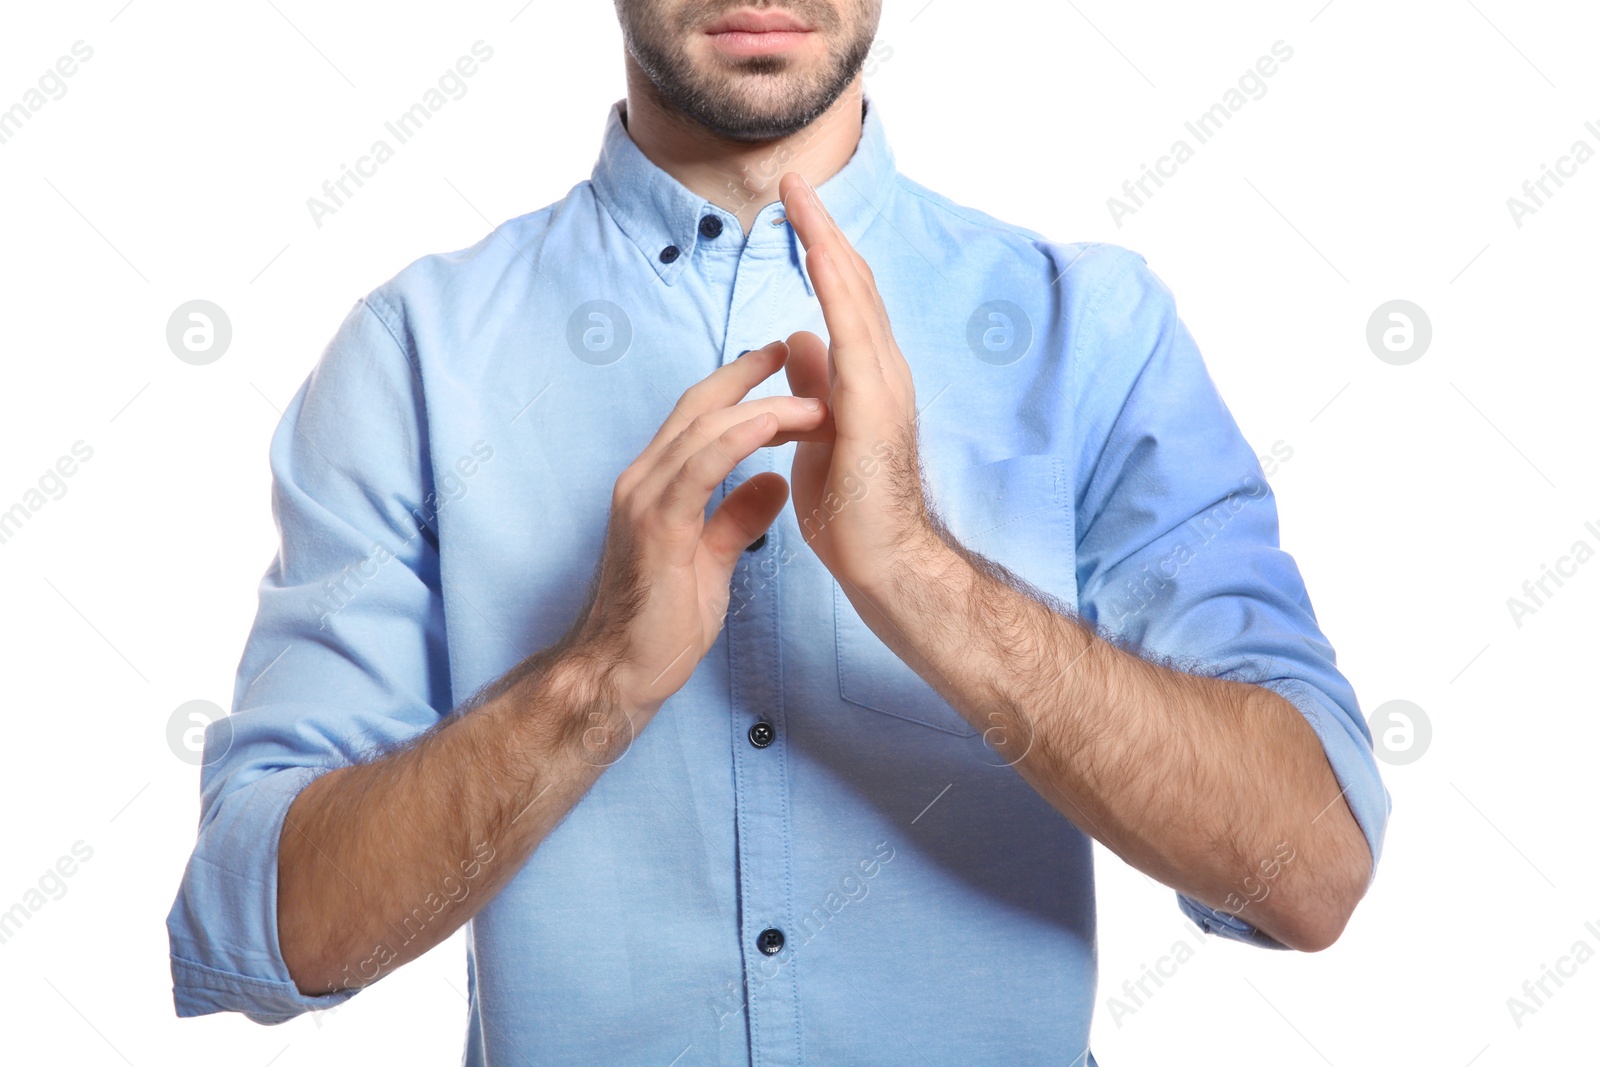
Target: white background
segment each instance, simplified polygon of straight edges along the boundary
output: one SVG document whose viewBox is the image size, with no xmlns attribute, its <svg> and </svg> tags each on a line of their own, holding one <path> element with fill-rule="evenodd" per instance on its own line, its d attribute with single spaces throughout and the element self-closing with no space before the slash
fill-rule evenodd
<svg viewBox="0 0 1600 1067">
<path fill-rule="evenodd" d="M 1099 851 L 1101 985 L 1094 1043 L 1100 1063 L 1507 1064 L 1591 1062 L 1600 959 L 1584 966 L 1518 1027 L 1505 1002 L 1600 924 L 1590 782 L 1600 737 L 1592 688 L 1600 560 L 1585 565 L 1519 628 L 1505 602 L 1581 538 L 1600 549 L 1595 437 L 1598 159 L 1517 227 L 1505 202 L 1600 120 L 1599 18 L 1590 4 L 1462 0 L 1213 3 L 888 0 L 879 39 L 891 49 L 869 80 L 902 172 L 958 200 L 1061 240 L 1110 240 L 1141 251 L 1171 287 L 1225 397 L 1258 452 L 1282 440 L 1294 454 L 1274 475 L 1284 536 L 1367 713 L 1394 698 L 1416 702 L 1432 721 L 1432 744 L 1411 764 L 1384 767 L 1395 809 L 1377 881 L 1340 943 L 1321 955 L 1278 954 L 1212 940 L 1136 1012 L 1113 1018 L 1106 1001 L 1181 938 L 1196 941 L 1169 892 Z M 163 922 L 194 835 L 198 771 L 168 749 L 168 716 L 193 698 L 227 705 L 258 582 L 274 548 L 265 449 L 275 422 L 353 301 L 423 254 L 471 245 L 497 223 L 549 204 L 590 173 L 608 105 L 623 94 L 620 38 L 611 3 L 492 0 L 438 4 L 103 0 L 9 8 L 0 40 L 0 108 L 9 107 L 79 39 L 95 54 L 0 152 L 4 341 L 0 510 L 11 507 L 80 439 L 94 454 L 0 551 L 8 721 L 0 911 L 19 901 L 78 840 L 94 853 L 0 950 L 0 1048 L 86 1064 L 457 1062 L 463 1038 L 464 955 L 459 936 L 330 1014 L 263 1029 L 239 1017 L 173 1018 Z M 347 206 L 315 228 L 304 203 L 481 38 L 495 57 Z M 1118 227 L 1105 203 L 1281 39 L 1294 57 L 1156 196 Z M 180 363 L 165 344 L 167 316 L 196 297 L 218 302 L 233 320 L 233 347 L 209 367 Z M 1417 302 L 1433 321 L 1432 347 L 1410 366 L 1380 362 L 1364 340 L 1369 314 L 1395 297 Z"/>
</svg>

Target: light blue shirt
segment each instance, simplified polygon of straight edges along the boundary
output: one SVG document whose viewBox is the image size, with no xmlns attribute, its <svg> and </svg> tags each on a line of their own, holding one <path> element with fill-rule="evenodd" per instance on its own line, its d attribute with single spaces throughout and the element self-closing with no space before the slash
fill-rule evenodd
<svg viewBox="0 0 1600 1067">
<path fill-rule="evenodd" d="M 208 730 L 199 837 L 168 921 L 178 1014 L 239 1011 L 262 1023 L 337 1004 L 354 994 L 300 995 L 279 952 L 275 910 L 277 843 L 287 805 L 311 777 L 417 735 L 574 622 L 599 555 L 614 480 L 650 440 L 684 389 L 743 352 L 803 328 L 827 335 L 796 237 L 772 202 L 743 237 L 738 221 L 657 168 L 633 144 L 614 106 L 594 172 L 556 204 L 506 223 L 470 249 L 421 258 L 354 305 L 272 437 L 273 509 L 282 537 L 238 671 L 233 713 Z M 696 671 L 469 927 L 469 1064 L 766 1064 L 1086 1063 L 1097 977 L 1091 840 L 1027 785 L 974 728 L 872 634 L 805 542 L 791 507 L 736 572 L 728 625 Z M 1320 631 L 1295 561 L 1278 547 L 1276 507 L 1260 462 L 1219 396 L 1167 290 L 1137 254 L 1106 244 L 1061 244 L 951 202 L 897 173 L 876 104 L 868 106 L 858 150 L 818 192 L 874 271 L 921 405 L 921 446 L 932 497 L 954 536 L 1145 652 L 1277 690 L 1311 721 L 1376 859 L 1390 808 L 1356 698 Z M 473 892 L 484 857 L 441 857 L 441 890 L 405 923 L 413 937 L 444 898 Z M 1273 945 L 1244 921 L 1180 898 L 1184 912 L 1214 934 Z M 758 450 L 717 493 L 765 469 L 788 474 L 794 445 Z M 751 396 L 787 392 L 781 372 Z M 768 745 L 750 740 L 758 720 L 772 728 Z"/>
</svg>

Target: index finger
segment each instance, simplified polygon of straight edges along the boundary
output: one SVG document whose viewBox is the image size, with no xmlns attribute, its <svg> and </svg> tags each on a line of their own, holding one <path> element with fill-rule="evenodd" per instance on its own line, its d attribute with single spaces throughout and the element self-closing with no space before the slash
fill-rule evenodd
<svg viewBox="0 0 1600 1067">
<path fill-rule="evenodd" d="M 698 416 L 712 410 L 731 407 L 740 401 L 756 386 L 776 372 L 782 365 L 788 354 L 787 342 L 779 340 L 744 354 L 719 368 L 687 389 L 639 457 L 647 462 L 669 445 Z"/>
<path fill-rule="evenodd" d="M 786 215 L 807 250 L 807 267 L 826 321 L 839 379 L 846 386 L 855 379 L 853 368 L 864 363 L 863 353 L 868 353 L 880 379 L 883 375 L 883 350 L 887 342 L 886 315 L 865 263 L 821 205 L 820 200 L 799 175 L 791 173 L 781 179 Z"/>
<path fill-rule="evenodd" d="M 838 243 L 850 254 L 854 254 L 853 248 L 807 179 L 797 172 L 787 172 L 780 178 L 780 199 L 784 202 L 786 218 L 796 230 L 804 247 L 809 251 L 815 244 Z M 798 217 L 796 211 L 797 206 L 800 210 Z"/>
</svg>

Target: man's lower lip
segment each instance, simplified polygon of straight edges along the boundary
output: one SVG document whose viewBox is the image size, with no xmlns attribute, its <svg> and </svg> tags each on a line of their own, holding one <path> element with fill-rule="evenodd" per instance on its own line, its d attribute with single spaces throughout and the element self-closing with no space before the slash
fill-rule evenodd
<svg viewBox="0 0 1600 1067">
<path fill-rule="evenodd" d="M 790 49 L 802 43 L 809 34 L 805 31 L 788 31 L 754 32 L 737 31 L 709 34 L 711 41 L 719 50 L 729 54 L 743 56 L 766 55 Z"/>
</svg>

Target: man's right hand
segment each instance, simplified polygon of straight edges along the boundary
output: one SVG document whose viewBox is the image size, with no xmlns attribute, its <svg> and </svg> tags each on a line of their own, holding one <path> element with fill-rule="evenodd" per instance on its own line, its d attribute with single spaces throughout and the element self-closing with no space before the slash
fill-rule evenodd
<svg viewBox="0 0 1600 1067">
<path fill-rule="evenodd" d="M 644 451 L 616 480 L 602 558 L 585 608 L 567 638 L 573 650 L 600 667 L 624 715 L 650 714 L 686 683 L 719 634 L 728 608 L 731 577 L 743 550 L 765 533 L 788 500 L 788 482 L 776 472 L 758 473 L 731 491 L 708 519 L 704 511 L 718 485 L 757 448 L 801 440 L 826 440 L 829 409 L 820 399 L 789 396 L 742 400 L 752 389 L 784 366 L 789 346 L 778 341 L 740 356 L 688 389 Z"/>
<path fill-rule="evenodd" d="M 731 492 L 708 520 L 703 513 L 716 487 L 756 448 L 831 435 L 829 410 L 789 395 L 742 402 L 744 395 L 784 365 L 788 347 L 779 341 L 726 365 L 689 389 L 644 452 L 617 479 L 605 544 L 587 605 L 561 642 L 531 655 L 401 750 L 371 762 L 335 768 L 308 784 L 293 800 L 279 839 L 278 931 L 283 958 L 300 992 L 311 995 L 364 986 L 437 944 L 492 900 L 669 696 L 683 685 L 715 640 L 727 610 L 731 575 L 741 552 L 766 530 L 788 499 L 788 482 L 773 472 L 756 475 Z M 418 907 L 460 863 L 485 857 L 471 893 L 448 903 L 420 932 L 401 934 Z"/>
</svg>

